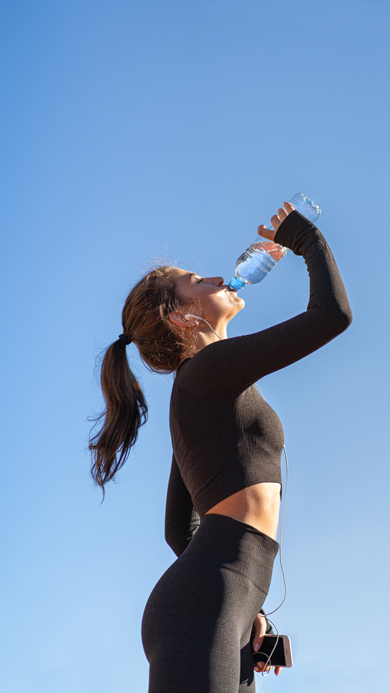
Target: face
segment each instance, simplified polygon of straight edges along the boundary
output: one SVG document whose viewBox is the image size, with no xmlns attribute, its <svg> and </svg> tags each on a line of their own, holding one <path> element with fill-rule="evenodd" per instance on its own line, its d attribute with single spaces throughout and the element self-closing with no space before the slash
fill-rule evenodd
<svg viewBox="0 0 390 693">
<path fill-rule="evenodd" d="M 223 278 L 219 276 L 213 277 L 203 277 L 197 274 L 177 268 L 173 268 L 173 275 L 175 280 L 178 297 L 184 303 L 183 308 L 183 312 L 193 312 L 190 307 L 196 302 L 201 308 L 201 313 L 202 317 L 209 321 L 214 327 L 221 322 L 226 324 L 244 307 L 245 303 L 243 299 L 237 295 L 236 291 L 231 290 L 229 286 L 225 284 Z"/>
</svg>

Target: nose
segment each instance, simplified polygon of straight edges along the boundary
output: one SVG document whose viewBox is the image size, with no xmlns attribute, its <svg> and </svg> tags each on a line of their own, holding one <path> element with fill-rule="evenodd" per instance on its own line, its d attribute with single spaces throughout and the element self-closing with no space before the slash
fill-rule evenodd
<svg viewBox="0 0 390 693">
<path fill-rule="evenodd" d="M 215 277 L 209 277 L 204 280 L 208 283 L 211 283 L 218 287 L 223 285 L 224 284 L 224 280 L 223 277 L 219 276 Z"/>
</svg>

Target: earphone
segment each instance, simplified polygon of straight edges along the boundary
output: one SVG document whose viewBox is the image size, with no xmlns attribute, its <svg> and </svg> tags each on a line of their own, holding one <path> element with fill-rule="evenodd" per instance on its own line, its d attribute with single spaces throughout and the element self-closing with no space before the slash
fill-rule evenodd
<svg viewBox="0 0 390 693">
<path fill-rule="evenodd" d="M 189 314 L 185 314 L 184 317 L 186 320 L 191 317 L 197 318 L 196 323 L 196 325 L 199 325 L 198 319 L 199 321 L 200 317 L 201 316 L 197 316 L 192 314 L 187 313 Z"/>
<path fill-rule="evenodd" d="M 196 315 L 187 313 L 184 316 L 185 319 L 192 317 L 197 319 L 195 324 L 198 325 L 199 325 L 199 320 L 203 320 L 219 339 L 221 340 L 221 338 L 212 327 L 208 322 L 208 321 L 201 317 Z"/>
<path fill-rule="evenodd" d="M 272 656 L 277 646 L 279 639 L 279 632 L 275 624 L 267 617 L 276 612 L 284 603 L 287 597 L 287 584 L 282 559 L 282 535 L 285 517 L 288 482 L 288 475 L 289 471 L 287 453 L 285 445 L 283 447 L 285 459 L 286 471 L 286 479 L 282 517 L 279 536 L 279 551 L 280 563 L 284 586 L 284 596 L 279 606 L 270 612 L 265 614 L 266 617 L 269 622 L 275 628 L 277 636 L 275 644 L 265 663 L 262 673 L 263 676 L 267 675 L 266 667 L 269 665 Z M 192 317 L 196 319 L 196 326 L 199 326 L 199 320 L 203 320 L 222 342 L 221 338 L 206 320 L 200 316 L 188 313 L 183 316 L 187 320 Z M 264 396 L 255 382 L 255 386 L 261 397 L 264 399 Z"/>
</svg>

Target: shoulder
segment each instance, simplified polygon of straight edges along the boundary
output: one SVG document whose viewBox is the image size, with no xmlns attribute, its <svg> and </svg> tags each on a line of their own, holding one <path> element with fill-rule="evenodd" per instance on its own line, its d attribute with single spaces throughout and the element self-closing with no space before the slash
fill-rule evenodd
<svg viewBox="0 0 390 693">
<path fill-rule="evenodd" d="M 199 394 L 203 396 L 215 396 L 219 393 L 229 394 L 235 373 L 238 368 L 238 361 L 240 354 L 245 348 L 245 337 L 233 337 L 207 345 L 192 357 L 184 360 L 180 365 L 176 372 L 174 387 L 182 387 L 190 391 L 194 394 Z"/>
</svg>

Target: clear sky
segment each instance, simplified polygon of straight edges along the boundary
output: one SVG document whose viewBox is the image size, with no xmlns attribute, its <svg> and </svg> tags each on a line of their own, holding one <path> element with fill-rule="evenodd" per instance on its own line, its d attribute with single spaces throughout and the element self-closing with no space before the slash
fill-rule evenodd
<svg viewBox="0 0 390 693">
<path fill-rule="evenodd" d="M 143 382 L 151 416 L 116 484 L 109 484 L 104 505 L 89 476 L 88 417 L 100 411 L 102 403 L 94 370 L 96 356 L 121 333 L 121 310 L 128 291 L 153 259 L 167 257 L 186 269 L 230 279 L 237 256 L 254 240 L 258 224 L 267 223 L 282 202 L 302 190 L 324 209 L 319 226 L 332 247 L 349 294 L 355 320 L 347 332 L 315 354 L 260 383 L 266 399 L 282 418 L 291 468 L 283 551 L 288 584 L 287 602 L 274 617 L 280 631 L 291 636 L 295 664 L 279 677 L 258 678 L 258 690 L 298 693 L 364 693 L 388 688 L 388 530 L 389 456 L 388 452 L 389 258 L 387 243 L 389 175 L 389 3 L 384 0 L 197 0 L 37 0 L 2 3 L 0 22 L 0 61 L 2 72 L 1 182 L 2 292 L 2 535 L 0 687 L 7 693 L 146 693 L 148 670 L 139 635 L 144 603 L 157 580 L 175 558 L 163 536 L 165 495 L 171 459 L 168 408 L 172 377 L 149 374 L 142 365 L 133 344 L 128 349 L 129 362 Z M 304 311 L 309 296 L 305 262 L 289 253 L 263 283 L 245 289 L 246 308 L 231 323 L 229 336 L 254 332 Z M 266 608 L 274 609 L 284 596 L 278 563 Z"/>
</svg>

